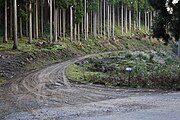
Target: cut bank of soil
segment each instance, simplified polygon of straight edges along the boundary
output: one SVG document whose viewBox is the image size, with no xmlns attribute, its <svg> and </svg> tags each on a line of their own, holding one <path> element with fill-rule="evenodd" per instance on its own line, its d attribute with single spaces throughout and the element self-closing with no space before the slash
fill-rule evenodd
<svg viewBox="0 0 180 120">
<path fill-rule="evenodd" d="M 16 76 L 20 74 L 22 74 L 33 69 L 38 69 L 36 68 L 41 67 L 45 65 L 54 63 L 58 61 L 60 62 L 61 61 L 68 58 L 77 56 L 77 54 L 72 52 L 72 51 L 66 49 L 62 49 L 54 52 L 46 51 L 40 52 L 36 52 L 30 53 L 26 52 L 18 54 L 13 54 L 5 52 L 0 51 L 0 80 L 9 80 Z"/>
</svg>

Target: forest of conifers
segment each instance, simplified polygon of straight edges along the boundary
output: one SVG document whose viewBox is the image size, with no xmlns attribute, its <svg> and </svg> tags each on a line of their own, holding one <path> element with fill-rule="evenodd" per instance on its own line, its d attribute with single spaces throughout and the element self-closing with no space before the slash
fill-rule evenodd
<svg viewBox="0 0 180 120">
<path fill-rule="evenodd" d="M 70 40 L 73 41 L 88 40 L 88 35 L 92 35 L 95 39 L 99 36 L 106 40 L 113 38 L 117 34 L 122 34 L 131 33 L 136 30 L 142 30 L 149 31 L 152 25 L 153 17 L 156 16 L 156 13 L 150 5 L 148 0 L 1 0 L 0 19 L 1 32 L 1 36 L 3 36 L 3 41 L 6 42 L 11 39 L 15 40 L 14 41 L 13 49 L 18 49 L 18 38 L 25 37 L 29 38 L 29 43 L 32 43 L 32 40 L 44 37 L 48 38 L 50 44 L 58 41 L 58 38 L 66 39 L 66 37 L 70 37 Z M 119 33 L 115 32 L 115 26 L 119 28 Z"/>
</svg>

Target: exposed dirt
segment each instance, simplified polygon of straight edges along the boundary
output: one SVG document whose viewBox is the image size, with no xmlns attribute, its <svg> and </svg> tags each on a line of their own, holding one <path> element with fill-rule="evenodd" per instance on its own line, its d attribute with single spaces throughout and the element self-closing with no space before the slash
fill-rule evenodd
<svg viewBox="0 0 180 120">
<path fill-rule="evenodd" d="M 162 100 L 168 101 L 161 96 L 166 96 L 166 91 L 155 90 L 145 89 L 133 89 L 113 87 L 108 87 L 93 85 L 87 85 L 74 83 L 69 81 L 66 77 L 64 72 L 65 68 L 74 63 L 84 59 L 88 57 L 96 56 L 98 54 L 94 54 L 81 57 L 75 58 L 62 62 L 45 67 L 39 70 L 34 70 L 30 72 L 25 73 L 21 76 L 17 77 L 9 83 L 3 86 L 0 90 L 0 119 L 15 120 L 55 120 L 62 120 L 77 119 L 81 118 L 84 119 L 96 116 L 102 116 L 114 114 L 118 112 L 122 113 L 126 113 L 143 110 L 147 110 L 158 107 L 158 108 L 163 105 L 165 106 L 167 104 Z M 173 97 L 169 99 L 168 104 L 170 106 L 174 105 L 172 109 L 179 110 L 180 103 L 179 98 L 180 97 L 179 93 L 177 97 Z M 160 95 L 161 101 L 158 102 Z M 177 108 L 174 107 L 176 102 Z M 102 54 L 107 54 L 106 52 Z"/>
<path fill-rule="evenodd" d="M 52 63 L 56 61 L 61 61 L 64 59 L 68 59 L 69 57 L 73 57 L 78 55 L 75 52 L 67 50 L 68 49 L 63 49 L 58 51 L 52 52 L 48 51 L 40 52 L 36 52 L 30 53 L 26 52 L 15 54 L 10 53 L 6 52 L 0 52 L 0 79 L 3 79 L 8 80 L 18 75 L 31 70 L 36 68 L 34 65 L 34 67 L 32 66 L 33 64 L 37 66 L 40 67 L 46 64 L 48 64 Z M 26 67 L 29 66 L 28 68 Z M 49 63 L 46 63 L 47 62 Z"/>
<path fill-rule="evenodd" d="M 125 113 L 133 111 L 148 109 L 156 107 L 157 104 L 150 104 L 145 99 L 146 103 L 137 102 L 136 99 L 141 99 L 142 96 L 158 95 L 166 92 L 165 91 L 144 89 L 135 89 L 119 88 L 111 87 L 107 88 L 103 86 L 87 85 L 79 84 L 70 82 L 66 77 L 64 72 L 65 68 L 74 63 L 80 60 L 82 60 L 88 57 L 96 56 L 98 54 L 94 54 L 81 57 L 75 58 L 46 67 L 40 70 L 36 70 L 26 73 L 7 84 L 3 88 L 0 93 L 0 118 L 4 118 L 10 120 L 32 120 L 30 119 L 39 120 L 44 119 L 48 120 L 53 119 L 74 119 L 80 117 L 90 117 L 100 115 L 104 115 L 111 114 L 115 112 L 125 112 Z M 106 52 L 102 54 L 107 54 Z M 153 103 L 155 102 L 153 99 Z"/>
</svg>

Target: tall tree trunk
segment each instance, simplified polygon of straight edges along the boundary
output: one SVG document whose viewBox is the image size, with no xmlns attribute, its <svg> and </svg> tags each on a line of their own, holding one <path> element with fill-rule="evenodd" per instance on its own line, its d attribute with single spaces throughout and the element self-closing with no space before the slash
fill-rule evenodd
<svg viewBox="0 0 180 120">
<path fill-rule="evenodd" d="M 66 33 L 66 9 L 63 9 L 63 38 L 65 41 Z"/>
<path fill-rule="evenodd" d="M 102 22 L 103 17 L 102 19 L 103 15 L 102 17 L 102 0 L 100 0 L 100 34 L 102 38 L 103 29 Z"/>
<path fill-rule="evenodd" d="M 59 36 L 62 37 L 62 12 L 60 8 L 59 13 Z"/>
<path fill-rule="evenodd" d="M 136 20 L 134 20 L 134 31 L 135 31 L 137 26 L 136 25 Z"/>
<path fill-rule="evenodd" d="M 20 22 L 19 20 L 19 25 L 20 37 L 21 39 L 23 37 L 23 33 L 21 32 L 23 32 L 22 23 L 22 17 L 19 18 Z"/>
<path fill-rule="evenodd" d="M 59 13 L 59 8 L 57 8 L 57 36 L 58 38 L 60 34 L 59 33 L 59 28 L 60 30 L 59 26 L 60 28 L 59 21 L 59 16 L 60 18 Z"/>
<path fill-rule="evenodd" d="M 96 21 L 97 23 L 96 18 L 96 12 L 94 10 L 93 14 L 94 14 L 93 20 L 94 18 L 93 22 L 94 21 L 93 25 L 95 26 L 93 27 L 94 29 L 93 28 L 94 39 L 98 38 L 97 37 L 97 28 Z"/>
<path fill-rule="evenodd" d="M 96 15 L 97 17 L 97 21 L 96 19 L 97 23 L 97 33 L 99 36 L 100 32 L 100 8 L 98 4 L 98 10 L 96 14 L 98 15 Z M 99 2 L 99 1 L 98 0 L 98 2 Z"/>
<path fill-rule="evenodd" d="M 88 38 L 89 32 L 89 13 L 87 11 L 86 16 L 87 14 L 86 21 L 86 38 Z"/>
<path fill-rule="evenodd" d="M 38 24 L 39 26 L 38 19 L 39 19 L 38 16 L 38 0 L 36 0 L 36 39 L 40 38 L 39 37 L 39 34 L 38 29 L 39 31 Z"/>
<path fill-rule="evenodd" d="M 107 11 L 107 25 L 108 37 L 108 42 L 110 38 L 110 8 L 108 4 Z"/>
<path fill-rule="evenodd" d="M 109 5 L 109 37 L 111 37 L 112 27 L 112 16 L 111 5 Z"/>
<path fill-rule="evenodd" d="M 84 34 L 84 21 L 82 16 L 81 25 L 81 33 Z"/>
<path fill-rule="evenodd" d="M 117 24 L 119 28 L 120 24 L 120 20 L 119 17 L 120 19 L 119 14 L 120 16 L 119 9 L 119 5 L 118 3 L 117 10 Z"/>
<path fill-rule="evenodd" d="M 106 0 L 104 0 L 104 15 L 103 13 L 104 17 L 104 41 L 106 38 Z"/>
<path fill-rule="evenodd" d="M 7 42 L 8 37 L 7 39 L 8 35 L 7 37 L 7 0 L 5 0 L 5 20 L 4 18 L 5 22 L 5 26 L 4 37 L 4 41 L 2 42 Z"/>
<path fill-rule="evenodd" d="M 28 34 L 29 30 L 28 25 L 28 17 L 27 17 L 25 22 L 26 26 L 25 30 L 26 28 L 25 33 L 26 31 L 26 37 L 28 37 L 29 32 Z"/>
<path fill-rule="evenodd" d="M 129 13 L 129 31 L 131 34 L 132 30 L 132 12 L 130 8 Z"/>
<path fill-rule="evenodd" d="M 148 32 L 150 29 L 150 13 L 149 10 L 147 16 L 148 14 L 148 20 L 147 23 L 148 21 L 147 27 L 148 25 Z"/>
<path fill-rule="evenodd" d="M 87 5 L 86 0 L 84 0 L 84 37 L 86 41 L 87 39 Z"/>
<path fill-rule="evenodd" d="M 44 0 L 41 0 L 41 35 L 43 38 L 44 32 Z"/>
<path fill-rule="evenodd" d="M 80 23 L 78 23 L 78 41 L 80 41 Z"/>
<path fill-rule="evenodd" d="M 93 11 L 91 9 L 90 16 L 90 23 L 91 27 L 90 32 L 91 30 L 91 36 L 93 33 L 93 19 L 94 21 L 93 15 Z"/>
<path fill-rule="evenodd" d="M 29 17 L 28 19 L 29 16 L 26 16 L 25 23 L 26 29 L 25 27 L 26 31 L 25 29 L 26 35 L 27 38 L 28 36 L 29 29 L 28 26 L 29 22 L 28 24 L 29 20 L 28 22 Z M 26 8 L 28 8 L 29 8 L 28 4 L 26 2 Z M 27 12 L 29 11 L 26 9 L 26 13 Z"/>
<path fill-rule="evenodd" d="M 13 3 L 14 7 L 14 40 L 13 49 L 18 49 L 18 43 L 17 30 L 17 2 L 18 1 L 14 0 L 14 5 Z"/>
<path fill-rule="evenodd" d="M 150 27 L 152 27 L 153 23 L 153 15 L 151 14 L 153 14 L 151 10 L 150 15 Z"/>
<path fill-rule="evenodd" d="M 113 20 L 112 31 L 112 35 L 114 39 L 115 33 L 114 35 L 115 23 L 115 9 L 113 4 Z"/>
<path fill-rule="evenodd" d="M 56 7 L 56 1 L 54 0 L 53 4 L 54 2 L 54 42 L 57 42 L 57 17 L 58 9 Z"/>
<path fill-rule="evenodd" d="M 70 8 L 70 40 L 72 43 L 73 39 L 73 14 L 72 5 Z"/>
<path fill-rule="evenodd" d="M 76 42 L 77 38 L 77 24 L 75 24 L 74 27 L 74 39 Z"/>
<path fill-rule="evenodd" d="M 13 13 L 12 0 L 10 0 L 10 36 L 12 39 L 13 35 Z"/>
<path fill-rule="evenodd" d="M 36 38 L 36 18 L 35 9 L 36 7 L 34 2 L 33 7 L 33 18 L 32 16 L 33 20 L 33 37 Z M 34 1 L 35 3 L 35 0 Z"/>
<path fill-rule="evenodd" d="M 125 31 L 127 34 L 128 30 L 128 10 L 126 5 L 125 10 Z"/>
<path fill-rule="evenodd" d="M 139 19 L 138 17 L 138 22 L 139 30 L 141 30 L 141 11 L 138 12 L 139 16 L 138 14 Z"/>
<path fill-rule="evenodd" d="M 31 45 L 32 41 L 32 12 L 30 12 L 29 19 L 29 42 Z M 31 1 L 29 5 L 29 10 L 32 11 L 32 6 Z"/>
<path fill-rule="evenodd" d="M 123 35 L 124 33 L 124 6 L 122 2 L 121 9 L 121 31 Z"/>
<path fill-rule="evenodd" d="M 50 8 L 50 44 L 52 44 L 53 37 L 51 36 L 53 36 L 52 33 L 52 23 L 53 25 L 52 20 L 52 13 L 53 15 L 52 10 L 52 0 L 48 0 L 48 1 Z"/>
<path fill-rule="evenodd" d="M 144 12 L 145 16 L 145 32 L 147 29 L 147 12 L 146 11 Z"/>
</svg>

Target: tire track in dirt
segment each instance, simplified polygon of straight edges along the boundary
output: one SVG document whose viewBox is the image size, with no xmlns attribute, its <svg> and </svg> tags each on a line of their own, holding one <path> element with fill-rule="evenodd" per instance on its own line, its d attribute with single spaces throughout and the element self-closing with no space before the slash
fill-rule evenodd
<svg viewBox="0 0 180 120">
<path fill-rule="evenodd" d="M 95 54 L 89 55 L 77 58 L 70 59 L 70 60 L 55 64 L 52 65 L 43 69 L 35 71 L 25 75 L 25 76 L 18 79 L 14 82 L 11 85 L 11 89 L 14 95 L 18 98 L 15 104 L 21 109 L 21 108 L 25 109 L 22 111 L 27 111 L 34 115 L 35 116 L 44 116 L 41 113 L 33 109 L 38 109 L 46 107 L 61 107 L 74 105 L 78 105 L 87 103 L 96 102 L 112 99 L 120 98 L 124 98 L 132 96 L 142 95 L 147 94 L 147 93 L 140 90 L 130 89 L 130 90 L 118 88 L 108 88 L 101 86 L 89 85 L 85 85 L 72 83 L 68 82 L 70 81 L 66 78 L 64 70 L 70 65 L 74 63 L 90 57 L 94 57 L 98 55 L 102 55 L 111 53 L 113 52 L 105 52 L 107 53 Z M 135 94 L 135 92 L 137 93 L 139 94 Z M 149 92 L 148 89 L 147 92 Z"/>
</svg>

